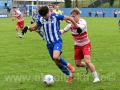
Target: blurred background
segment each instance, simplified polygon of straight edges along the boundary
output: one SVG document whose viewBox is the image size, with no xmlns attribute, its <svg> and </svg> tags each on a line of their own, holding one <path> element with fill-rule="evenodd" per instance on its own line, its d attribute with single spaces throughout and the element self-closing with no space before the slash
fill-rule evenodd
<svg viewBox="0 0 120 90">
<path fill-rule="evenodd" d="M 81 15 L 87 17 L 85 16 L 89 16 L 88 12 L 89 13 L 91 10 L 92 14 L 92 15 L 96 13 L 94 12 L 98 12 L 98 14 L 101 14 L 101 15 L 98 16 L 102 16 L 102 13 L 103 9 L 104 11 L 105 12 L 107 17 L 111 17 L 113 16 L 112 13 L 116 10 L 118 14 L 118 18 L 119 17 L 120 9 L 119 11 L 120 5 L 120 0 L 0 0 L 0 17 L 8 17 L 12 16 L 12 7 L 13 5 L 17 5 L 19 9 L 24 15 L 24 16 L 28 17 L 26 16 L 32 16 L 32 12 L 35 8 L 37 10 L 40 6 L 45 5 L 53 4 L 55 5 L 59 5 L 60 9 L 61 11 L 62 9 L 63 14 L 68 15 L 70 15 L 67 13 L 70 13 L 71 9 L 77 7 L 81 10 Z"/>
</svg>

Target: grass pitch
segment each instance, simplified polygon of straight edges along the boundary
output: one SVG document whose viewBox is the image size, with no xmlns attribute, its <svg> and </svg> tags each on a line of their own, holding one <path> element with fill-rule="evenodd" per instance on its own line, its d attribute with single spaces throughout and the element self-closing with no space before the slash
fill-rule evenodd
<svg viewBox="0 0 120 90">
<path fill-rule="evenodd" d="M 94 18 L 84 17 L 84 18 L 87 22 L 89 39 L 91 40 L 92 48 L 91 62 L 95 65 L 101 81 L 97 83 L 93 83 L 93 78 L 90 71 L 88 75 L 85 75 L 85 68 L 77 68 L 76 66 L 75 79 L 73 80 L 73 84 L 68 84 L 65 82 L 67 78 L 67 76 L 62 73 L 61 72 L 54 63 L 51 59 L 48 52 L 46 48 L 46 42 L 41 39 L 39 35 L 35 32 L 29 32 L 29 31 L 24 35 L 22 39 L 18 38 L 17 37 L 17 33 L 15 30 L 15 25 L 16 21 L 12 22 L 11 18 L 0 18 L 0 71 L 0 90 L 120 90 L 120 82 L 119 78 L 120 74 L 119 70 L 120 68 L 120 34 L 118 31 L 118 18 Z M 73 39 L 69 31 L 67 33 L 62 35 L 63 43 L 63 51 L 62 56 L 69 62 L 73 65 L 75 66 L 73 58 L 74 53 L 73 50 Z M 51 74 L 53 75 L 55 79 L 55 83 L 51 86 L 50 87 L 46 86 L 43 82 L 43 76 L 47 74 Z M 26 25 L 33 26 L 31 25 L 30 24 L 31 18 L 27 17 L 26 19 L 25 17 L 25 27 Z M 62 21 L 61 24 L 61 28 L 62 28 L 67 25 L 67 23 Z"/>
</svg>

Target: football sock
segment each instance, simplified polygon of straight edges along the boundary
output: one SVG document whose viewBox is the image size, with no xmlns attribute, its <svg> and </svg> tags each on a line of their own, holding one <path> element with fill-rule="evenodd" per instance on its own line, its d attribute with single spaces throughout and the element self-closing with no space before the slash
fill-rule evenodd
<svg viewBox="0 0 120 90">
<path fill-rule="evenodd" d="M 61 66 L 58 66 L 61 71 L 68 76 L 72 75 L 71 74 L 71 72 L 66 68 L 67 67 L 61 64 Z"/>
<path fill-rule="evenodd" d="M 92 73 L 92 74 L 94 78 L 98 78 L 97 72 L 95 71 L 93 72 Z"/>
<path fill-rule="evenodd" d="M 21 36 L 20 31 L 19 33 L 18 31 L 18 36 L 22 37 Z"/>
<path fill-rule="evenodd" d="M 68 62 L 62 57 L 60 57 L 60 61 L 63 65 L 67 66 L 68 64 Z"/>
<path fill-rule="evenodd" d="M 71 77 L 74 75 L 70 72 L 71 73 L 67 76 Z"/>
</svg>

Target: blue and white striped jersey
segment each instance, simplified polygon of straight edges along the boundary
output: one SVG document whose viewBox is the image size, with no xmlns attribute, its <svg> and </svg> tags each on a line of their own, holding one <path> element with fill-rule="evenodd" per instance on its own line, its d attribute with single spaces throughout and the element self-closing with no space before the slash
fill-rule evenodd
<svg viewBox="0 0 120 90">
<path fill-rule="evenodd" d="M 34 14 L 36 15 L 33 14 L 32 18 L 34 18 L 32 19 L 36 21 L 35 22 L 37 21 L 39 14 Z"/>
<path fill-rule="evenodd" d="M 45 37 L 48 44 L 50 44 L 57 41 L 62 41 L 61 36 L 60 38 L 59 25 L 59 20 L 63 20 L 64 19 L 64 15 L 56 14 L 51 14 L 49 18 L 47 20 L 42 17 L 39 17 L 37 21 L 37 25 L 42 25 L 44 29 Z"/>
<path fill-rule="evenodd" d="M 120 24 L 120 20 L 119 18 L 118 24 Z"/>
</svg>

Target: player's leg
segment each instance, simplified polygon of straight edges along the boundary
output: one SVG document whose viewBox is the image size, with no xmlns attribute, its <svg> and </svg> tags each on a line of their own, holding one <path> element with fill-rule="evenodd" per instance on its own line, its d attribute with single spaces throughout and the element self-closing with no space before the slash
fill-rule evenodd
<svg viewBox="0 0 120 90">
<path fill-rule="evenodd" d="M 78 46 L 74 46 L 74 58 L 76 67 L 85 67 L 86 69 L 86 74 L 88 74 L 88 67 L 86 63 L 84 62 L 82 62 L 82 60 L 84 57 L 83 53 L 82 52 L 82 47 Z"/>
<path fill-rule="evenodd" d="M 59 59 L 62 64 L 65 65 L 71 72 L 74 73 L 75 69 L 71 64 L 66 61 L 62 56 L 59 55 L 61 54 L 62 51 L 61 51 L 62 50 L 62 43 L 57 43 L 54 45 L 54 50 L 57 50 L 60 51 L 60 54 L 58 54 L 56 55 L 56 53 L 54 55 L 55 55 L 55 58 L 59 58 Z M 58 56 L 57 56 L 58 55 Z"/>
<path fill-rule="evenodd" d="M 48 49 L 51 56 L 55 63 L 61 71 L 69 77 L 67 82 L 72 82 L 73 77 L 74 77 L 72 73 L 67 69 L 66 65 L 68 65 L 68 62 L 66 61 L 65 60 L 64 58 L 61 59 L 64 59 L 64 60 L 65 61 L 61 60 L 60 53 L 61 55 L 62 44 L 61 43 L 57 43 L 53 45 L 55 46 L 52 48 L 51 49 L 48 45 L 49 48 Z"/>
<path fill-rule="evenodd" d="M 86 45 L 85 45 L 83 49 L 84 58 L 85 62 L 91 71 L 94 78 L 94 81 L 92 82 L 96 82 L 100 81 L 100 80 L 96 71 L 95 66 L 91 63 L 90 56 L 90 51 L 91 53 L 90 49 L 91 51 L 91 47 L 90 43 Z"/>
<path fill-rule="evenodd" d="M 65 58 L 64 61 L 62 61 L 60 60 L 60 53 L 61 53 L 59 50 L 55 50 L 53 51 L 53 59 L 54 59 L 54 61 L 61 71 L 68 76 L 68 80 L 66 82 L 71 83 L 72 82 L 72 80 L 74 77 L 73 74 L 67 69 L 67 67 L 64 65 L 66 62 L 68 66 L 68 62 L 65 61 Z M 63 63 L 64 63 L 64 64 Z"/>
<path fill-rule="evenodd" d="M 20 38 L 22 38 L 20 31 L 20 24 L 21 23 L 17 22 L 16 26 L 16 30 L 18 34 L 19 39 Z"/>
<path fill-rule="evenodd" d="M 24 20 L 21 21 L 19 26 L 21 31 L 23 30 L 24 26 Z"/>
</svg>

